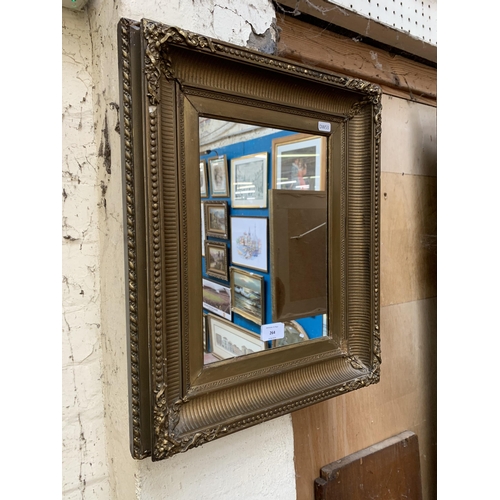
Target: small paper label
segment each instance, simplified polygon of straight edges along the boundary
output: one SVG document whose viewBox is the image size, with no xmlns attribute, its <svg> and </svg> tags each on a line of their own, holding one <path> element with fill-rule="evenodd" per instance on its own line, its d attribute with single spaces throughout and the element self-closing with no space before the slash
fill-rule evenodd
<svg viewBox="0 0 500 500">
<path fill-rule="evenodd" d="M 284 323 L 279 323 L 267 324 L 261 326 L 261 340 L 263 341 L 274 340 L 284 338 Z"/>
<path fill-rule="evenodd" d="M 331 123 L 327 122 L 320 122 L 322 121 L 318 122 L 318 130 L 321 131 L 326 132 L 330 132 L 331 130 Z"/>
</svg>

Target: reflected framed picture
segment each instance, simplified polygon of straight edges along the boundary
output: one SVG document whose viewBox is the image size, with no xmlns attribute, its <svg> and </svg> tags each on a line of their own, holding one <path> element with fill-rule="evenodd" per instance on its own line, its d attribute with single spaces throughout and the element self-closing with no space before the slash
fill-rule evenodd
<svg viewBox="0 0 500 500">
<path fill-rule="evenodd" d="M 203 308 L 224 318 L 230 321 L 231 319 L 231 295 L 230 288 L 203 278 L 202 283 L 203 294 L 202 301 Z"/>
<path fill-rule="evenodd" d="M 224 281 L 228 281 L 228 268 L 227 247 L 226 243 L 211 241 L 207 240 L 205 243 L 205 254 L 206 274 Z"/>
<path fill-rule="evenodd" d="M 267 208 L 267 186 L 268 170 L 267 165 L 268 156 L 267 152 L 264 152 L 236 158 L 231 160 L 231 204 L 233 208 Z"/>
<path fill-rule="evenodd" d="M 204 214 L 205 232 L 206 236 L 222 239 L 228 239 L 229 234 L 228 221 L 228 205 L 226 201 L 214 201 L 210 200 L 203 203 L 205 209 Z"/>
<path fill-rule="evenodd" d="M 207 326 L 206 328 L 207 314 L 203 312 L 202 321 L 202 327 L 203 345 L 203 349 L 204 353 L 210 352 L 208 350 L 209 344 L 207 340 Z"/>
<path fill-rule="evenodd" d="M 207 178 L 206 169 L 206 164 L 205 160 L 200 160 L 200 195 L 203 199 L 204 198 L 208 197 Z"/>
<path fill-rule="evenodd" d="M 268 272 L 268 245 L 267 241 L 268 225 L 268 219 L 265 217 L 231 217 L 231 260 L 232 264 L 264 272 Z"/>
<path fill-rule="evenodd" d="M 205 231 L 205 209 L 203 201 L 201 204 L 201 252 L 202 256 L 205 256 L 205 245 L 204 243 L 206 238 Z"/>
<path fill-rule="evenodd" d="M 233 312 L 242 316 L 259 325 L 262 325 L 264 321 L 264 281 L 263 276 L 233 267 L 230 267 L 230 273 L 231 295 L 231 308 Z"/>
<path fill-rule="evenodd" d="M 259 335 L 217 317 L 209 313 L 207 319 L 207 323 L 210 341 L 212 348 L 212 354 L 216 356 L 222 360 L 266 350 L 267 346 L 267 342 L 262 342 Z"/>
<path fill-rule="evenodd" d="M 270 221 L 270 239 L 272 243 L 270 251 L 271 281 L 270 285 L 272 322 L 283 322 L 328 313 L 328 246 L 329 242 L 327 222 L 328 212 L 328 200 L 326 191 L 297 191 L 271 189 L 269 195 L 270 212 L 274 215 Z"/>
<path fill-rule="evenodd" d="M 272 140 L 273 160 L 273 188 L 278 189 L 306 190 L 315 191 L 324 191 L 326 184 L 326 138 L 321 136 L 306 134 L 296 134 Z"/>
<path fill-rule="evenodd" d="M 208 159 L 209 182 L 210 186 L 210 192 L 212 197 L 229 197 L 229 193 L 228 172 L 226 155 L 222 155 L 215 158 Z"/>
<path fill-rule="evenodd" d="M 309 338 L 304 328 L 297 322 L 292 320 L 284 323 L 284 331 L 285 333 L 283 339 L 272 340 L 272 347 L 274 348 L 293 344 L 302 342 L 309 339 Z"/>
</svg>

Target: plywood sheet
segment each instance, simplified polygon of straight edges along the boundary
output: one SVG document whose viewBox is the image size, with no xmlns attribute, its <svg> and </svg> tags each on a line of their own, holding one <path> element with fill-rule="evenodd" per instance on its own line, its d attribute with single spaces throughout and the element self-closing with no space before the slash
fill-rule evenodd
<svg viewBox="0 0 500 500">
<path fill-rule="evenodd" d="M 380 293 L 382 306 L 434 297 L 437 295 L 437 178 L 384 172 L 381 177 L 381 247 L 380 251 L 381 283 Z"/>
<path fill-rule="evenodd" d="M 382 353 L 381 380 L 379 384 L 344 395 L 292 413 L 297 484 L 297 500 L 314 500 L 314 481 L 318 476 L 321 467 L 405 430 L 410 430 L 419 435 L 423 498 L 429 500 L 435 498 L 436 488 L 436 298 L 388 306 L 381 309 L 381 337 Z"/>
<path fill-rule="evenodd" d="M 402 173 L 416 175 L 437 176 L 437 127 L 436 108 L 434 107 L 389 95 L 382 95 L 382 126 L 383 132 L 381 136 L 381 166 L 382 172 Z"/>
</svg>

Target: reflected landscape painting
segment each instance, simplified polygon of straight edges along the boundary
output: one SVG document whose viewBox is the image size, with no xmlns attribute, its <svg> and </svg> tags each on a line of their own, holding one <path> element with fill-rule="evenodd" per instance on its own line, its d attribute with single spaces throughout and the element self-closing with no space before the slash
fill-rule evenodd
<svg viewBox="0 0 500 500">
<path fill-rule="evenodd" d="M 255 274 L 246 272 L 235 268 L 231 268 L 232 309 L 235 312 L 260 325 L 263 323 L 264 313 L 263 302 L 263 277 Z"/>
</svg>

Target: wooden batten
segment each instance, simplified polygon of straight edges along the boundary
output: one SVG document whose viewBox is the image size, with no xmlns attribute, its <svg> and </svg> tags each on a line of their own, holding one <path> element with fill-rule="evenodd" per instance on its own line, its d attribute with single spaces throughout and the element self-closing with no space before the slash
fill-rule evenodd
<svg viewBox="0 0 500 500">
<path fill-rule="evenodd" d="M 291 17 L 280 15 L 277 22 L 280 33 L 278 44 L 278 55 L 303 63 L 353 77 L 357 77 L 379 84 L 382 88 L 384 93 L 395 96 L 430 105 L 436 106 L 437 92 L 437 72 L 435 68 L 399 55 L 391 54 L 387 51 L 326 30 Z"/>
</svg>

